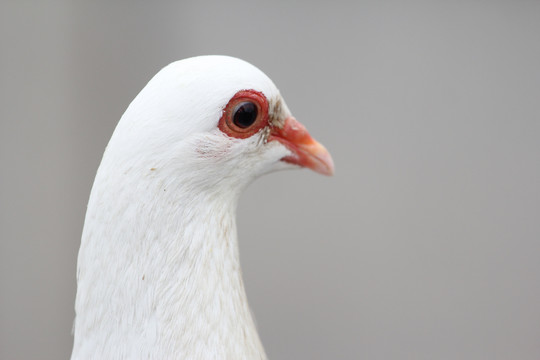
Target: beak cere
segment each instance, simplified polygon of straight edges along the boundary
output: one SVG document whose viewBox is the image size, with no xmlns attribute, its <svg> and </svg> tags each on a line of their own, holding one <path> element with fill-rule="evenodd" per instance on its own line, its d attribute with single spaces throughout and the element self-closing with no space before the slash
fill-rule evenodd
<svg viewBox="0 0 540 360">
<path fill-rule="evenodd" d="M 273 127 L 268 141 L 278 141 L 288 148 L 292 154 L 280 160 L 311 169 L 319 173 L 330 176 L 334 174 L 334 166 L 333 161 L 329 153 L 324 146 L 312 138 L 305 127 L 293 117 L 291 116 L 286 119 L 283 128 Z"/>
</svg>

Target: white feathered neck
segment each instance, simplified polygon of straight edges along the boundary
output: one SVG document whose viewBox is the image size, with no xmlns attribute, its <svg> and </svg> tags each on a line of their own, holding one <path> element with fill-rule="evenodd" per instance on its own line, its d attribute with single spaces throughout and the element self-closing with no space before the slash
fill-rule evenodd
<svg viewBox="0 0 540 360">
<path fill-rule="evenodd" d="M 92 190 L 92 196 L 97 203 L 110 206 L 91 207 L 88 211 L 79 260 L 77 311 L 74 358 L 108 358 L 112 357 L 141 358 L 259 359 L 265 356 L 250 313 L 241 275 L 236 234 L 235 211 L 237 194 L 201 194 L 195 197 L 189 197 L 173 183 L 145 181 L 132 186 L 127 182 L 121 192 L 111 191 L 106 182 Z M 142 201 L 134 207 L 128 206 L 130 199 L 139 198 L 142 191 L 145 197 L 154 201 Z M 139 176 L 160 177 L 161 169 L 157 168 Z"/>
</svg>

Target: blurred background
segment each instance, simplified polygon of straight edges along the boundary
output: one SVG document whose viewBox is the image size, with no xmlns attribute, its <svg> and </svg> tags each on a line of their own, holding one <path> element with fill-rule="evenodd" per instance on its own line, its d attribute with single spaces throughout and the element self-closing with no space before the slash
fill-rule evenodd
<svg viewBox="0 0 540 360">
<path fill-rule="evenodd" d="M 540 1 L 412 1 L 300 2 L 254 1 L 247 2 L 39 1 L 3 1 L 0 6 L 0 359 L 67 359 L 71 354 L 76 261 L 87 200 L 101 156 L 116 124 L 129 103 L 161 67 L 175 60 L 202 54 L 224 54 L 240 57 L 256 65 L 275 81 L 295 116 L 331 151 L 336 164 L 336 177 L 328 178 L 306 171 L 276 173 L 256 181 L 243 196 L 239 210 L 240 250 L 247 290 L 265 348 L 271 359 L 540 359 Z"/>
</svg>

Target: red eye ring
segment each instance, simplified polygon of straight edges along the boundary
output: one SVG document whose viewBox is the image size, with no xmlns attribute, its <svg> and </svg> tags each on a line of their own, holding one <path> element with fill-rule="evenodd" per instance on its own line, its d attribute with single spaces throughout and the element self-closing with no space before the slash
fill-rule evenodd
<svg viewBox="0 0 540 360">
<path fill-rule="evenodd" d="M 218 127 L 222 132 L 231 137 L 242 139 L 248 138 L 256 133 L 263 128 L 268 125 L 268 102 L 263 93 L 250 89 L 248 90 L 242 90 L 236 93 L 229 101 L 224 109 L 218 125 Z M 251 103 L 256 106 L 256 118 L 253 123 L 246 127 L 241 127 L 235 124 L 234 117 L 239 105 L 244 102 Z"/>
</svg>

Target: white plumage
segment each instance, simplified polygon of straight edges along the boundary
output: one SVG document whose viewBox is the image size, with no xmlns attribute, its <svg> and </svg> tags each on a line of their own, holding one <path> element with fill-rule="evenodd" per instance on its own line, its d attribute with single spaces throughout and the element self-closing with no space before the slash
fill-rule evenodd
<svg viewBox="0 0 540 360">
<path fill-rule="evenodd" d="M 291 116 L 275 85 L 260 70 L 241 60 L 222 56 L 203 56 L 175 62 L 160 71 L 131 103 L 118 124 L 103 156 L 90 196 L 78 259 L 76 313 L 72 359 L 266 359 L 249 309 L 240 270 L 235 215 L 238 198 L 244 187 L 255 178 L 267 172 L 296 165 L 305 166 L 329 175 L 334 169 L 330 156 Z M 244 127 L 254 113 L 257 117 L 253 125 Z M 253 111 L 246 102 L 253 102 L 259 112 Z"/>
</svg>

